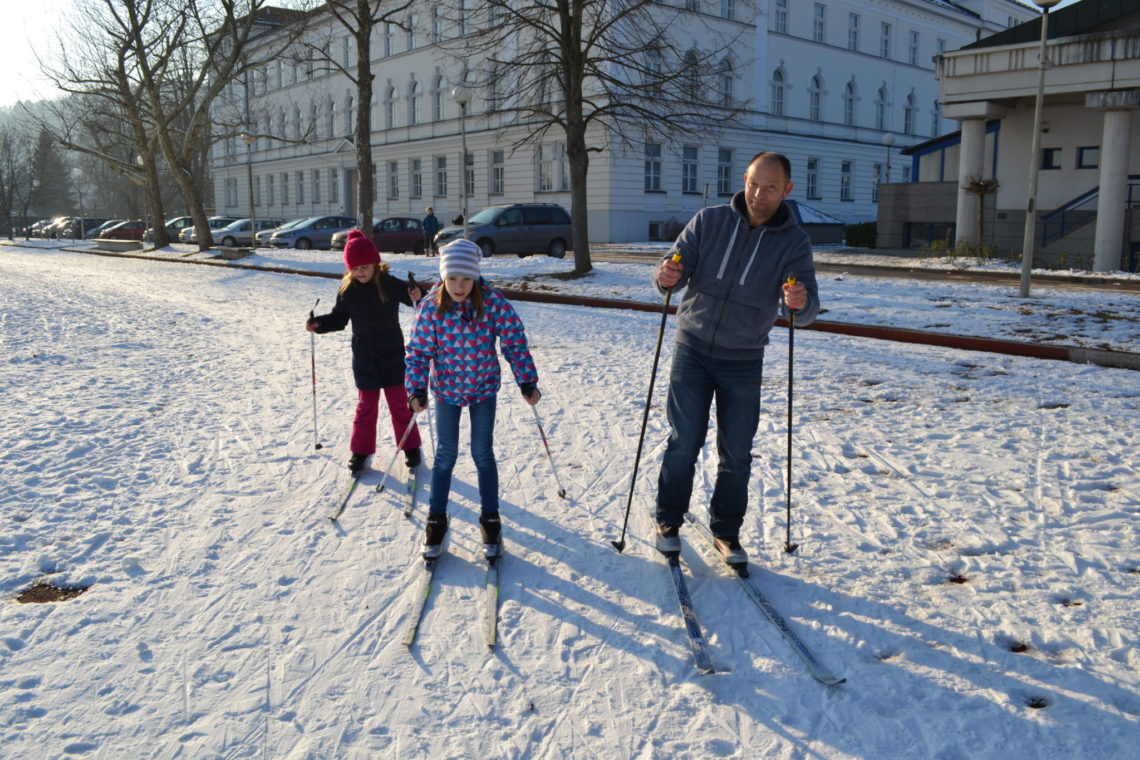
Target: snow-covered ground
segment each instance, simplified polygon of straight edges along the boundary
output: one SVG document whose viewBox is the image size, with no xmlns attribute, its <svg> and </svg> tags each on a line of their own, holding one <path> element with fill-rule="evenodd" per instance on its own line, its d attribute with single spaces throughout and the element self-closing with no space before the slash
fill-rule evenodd
<svg viewBox="0 0 1140 760">
<path fill-rule="evenodd" d="M 347 333 L 317 338 L 317 432 L 313 429 L 308 309 L 334 299 L 336 281 L 264 272 L 92 256 L 44 248 L 0 247 L 0 394 L 0 594 L 0 756 L 7 758 L 935 758 L 1129 758 L 1140 739 L 1137 515 L 1140 373 L 801 331 L 795 344 L 792 554 L 785 553 L 786 331 L 773 331 L 745 540 L 759 585 L 823 664 L 849 680 L 838 688 L 818 685 L 771 625 L 686 530 L 683 559 L 696 609 L 721 675 L 696 676 L 664 563 L 652 548 L 649 509 L 666 432 L 662 404 L 672 338 L 666 339 L 624 553 L 616 553 L 660 317 L 656 314 L 519 302 L 546 395 L 538 408 L 567 499 L 561 500 L 529 407 L 511 390 L 502 396 L 496 433 L 506 538 L 498 647 L 488 652 L 479 629 L 483 577 L 473 464 L 462 451 L 452 494 L 453 527 L 420 637 L 410 650 L 400 643 L 412 598 L 424 512 L 402 517 L 400 487 L 374 494 L 379 472 L 370 472 L 338 525 L 326 517 L 342 485 L 353 398 Z M 1062 336 L 1057 342 L 1137 350 L 1138 295 L 1044 290 L 1027 303 L 1011 288 L 826 276 L 821 283 L 828 318 L 1024 339 L 1022 328 Z M 653 301 L 646 264 L 603 264 L 588 279 L 558 284 L 569 292 Z M 568 268 L 566 261 L 493 259 L 485 271 L 497 283 Z M 247 262 L 339 271 L 337 253 L 264 252 Z M 14 598 L 36 582 L 91 587 L 73 600 L 19 605 Z M 711 444 L 700 459 L 694 512 L 701 517 L 717 464 Z M 436 262 L 386 254 L 395 273 L 428 276 Z"/>
</svg>

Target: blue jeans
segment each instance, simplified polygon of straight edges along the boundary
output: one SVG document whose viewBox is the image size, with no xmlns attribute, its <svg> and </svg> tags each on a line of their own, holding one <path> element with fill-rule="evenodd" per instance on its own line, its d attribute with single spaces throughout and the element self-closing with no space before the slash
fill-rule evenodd
<svg viewBox="0 0 1140 760">
<path fill-rule="evenodd" d="M 712 498 L 709 505 L 710 529 L 717 537 L 738 537 L 747 506 L 752 444 L 758 425 L 762 376 L 763 358 L 744 360 L 714 359 L 678 343 L 673 357 L 668 394 L 667 413 L 671 429 L 658 480 L 656 519 L 661 524 L 682 525 L 690 503 L 696 461 L 705 441 L 712 402 L 715 396 L 717 411 L 717 445 L 719 461 Z"/>
<path fill-rule="evenodd" d="M 493 397 L 487 400 L 468 407 L 471 432 L 471 452 L 477 471 L 482 514 L 497 513 L 499 508 L 497 466 L 493 449 L 493 439 L 497 397 Z M 453 471 L 457 459 L 460 416 L 463 408 L 437 400 L 435 405 L 437 438 L 428 511 L 433 514 L 446 514 Z"/>
</svg>

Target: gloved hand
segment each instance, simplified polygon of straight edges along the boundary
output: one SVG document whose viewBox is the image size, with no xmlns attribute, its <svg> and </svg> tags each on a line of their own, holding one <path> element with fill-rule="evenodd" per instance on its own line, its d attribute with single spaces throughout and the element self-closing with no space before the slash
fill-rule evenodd
<svg viewBox="0 0 1140 760">
<path fill-rule="evenodd" d="M 427 396 L 426 391 L 417 391 L 409 396 L 407 403 L 410 410 L 415 414 L 427 408 Z"/>
<path fill-rule="evenodd" d="M 523 396 L 530 405 L 534 406 L 541 398 L 542 394 L 534 383 L 524 383 L 519 386 Z"/>
</svg>

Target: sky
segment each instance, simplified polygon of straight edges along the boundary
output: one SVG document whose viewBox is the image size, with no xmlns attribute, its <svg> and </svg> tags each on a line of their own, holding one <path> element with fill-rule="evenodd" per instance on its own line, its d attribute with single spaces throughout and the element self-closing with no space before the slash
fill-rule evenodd
<svg viewBox="0 0 1140 760">
<path fill-rule="evenodd" d="M 697 674 L 666 564 L 652 546 L 651 506 L 666 437 L 665 383 L 675 343 L 670 319 L 642 450 L 638 443 L 660 313 L 517 301 L 544 396 L 532 411 L 509 382 L 499 397 L 495 437 L 504 541 L 495 648 L 487 648 L 480 620 L 486 604 L 475 472 L 462 430 L 446 545 L 414 644 L 403 644 L 420 576 L 425 500 L 406 518 L 403 463 L 384 493 L 375 491 L 394 445 L 383 413 L 380 448 L 339 522 L 327 518 L 347 480 L 348 436 L 355 397 L 348 332 L 312 336 L 302 328 L 309 308 L 329 309 L 337 280 L 182 262 L 207 258 L 177 245 L 158 253 L 171 261 L 84 255 L 50 241 L 10 245 L 0 247 L 0 588 L 0 754 L 6 758 L 364 760 L 501 758 L 511 760 L 1108 760 L 1134 757 L 1140 730 L 1140 474 L 1136 467 L 1140 372 L 797 330 L 792 393 L 786 328 L 771 332 L 742 543 L 750 554 L 753 581 L 819 663 L 848 682 L 831 688 L 816 682 L 777 630 L 711 556 L 696 529 L 682 528 L 681 566 L 716 675 Z M 1039 287 L 1033 299 L 1018 299 L 1016 285 L 973 285 L 820 274 L 821 299 L 830 320 L 899 322 L 946 332 L 1139 349 L 1140 294 Z M 661 302 L 648 284 L 652 262 L 604 263 L 580 281 L 540 277 L 570 268 L 565 259 L 501 257 L 481 263 L 492 283 Z M 336 252 L 261 250 L 246 262 L 336 273 Z M 698 457 L 692 514 L 704 518 L 718 462 L 711 440 Z M 15 597 L 35 583 L 89 589 L 70 601 L 20 605 Z M 384 253 L 395 275 L 433 279 L 438 260 Z M 786 518 L 787 398 L 794 397 L 790 524 Z M 637 450 L 642 454 L 623 553 L 616 553 Z M 405 332 L 413 312 L 399 309 Z"/>
<path fill-rule="evenodd" d="M 0 29 L 5 30 L 8 40 L 0 48 L 0 107 L 11 105 L 21 100 L 34 100 L 52 97 L 56 90 L 43 78 L 37 57 L 52 56 L 61 46 L 60 35 L 71 27 L 67 20 L 73 9 L 73 0 L 3 0 L 0 4 Z M 1079 0 L 1063 0 L 1058 7 L 1063 7 Z M 287 1 L 274 4 L 288 5 Z"/>
</svg>

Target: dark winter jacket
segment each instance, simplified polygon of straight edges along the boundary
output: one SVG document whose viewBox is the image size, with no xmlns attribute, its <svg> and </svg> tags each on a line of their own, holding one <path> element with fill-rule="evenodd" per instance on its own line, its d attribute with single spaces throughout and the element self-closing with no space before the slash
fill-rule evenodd
<svg viewBox="0 0 1140 760">
<path fill-rule="evenodd" d="M 425 394 L 429 384 L 436 398 L 448 404 L 459 406 L 473 405 L 495 396 L 501 385 L 500 363 L 495 349 L 496 339 L 519 387 L 533 386 L 539 381 L 522 323 L 511 305 L 501 292 L 489 287 L 481 280 L 479 286 L 483 288 L 484 310 L 482 317 L 476 318 L 469 298 L 442 314 L 437 313 L 438 292 L 444 284 L 437 284 L 421 303 L 408 341 L 406 389 L 410 395 Z"/>
<path fill-rule="evenodd" d="M 422 221 L 422 227 L 426 236 L 433 237 L 440 230 L 440 223 L 437 217 L 433 214 L 428 214 Z"/>
<path fill-rule="evenodd" d="M 354 280 L 337 298 L 336 304 L 330 313 L 315 317 L 319 324 L 314 332 L 321 333 L 343 330 L 351 320 L 352 328 L 353 373 L 357 389 L 371 390 L 400 385 L 404 379 L 404 339 L 398 316 L 398 304 L 412 305 L 407 283 L 389 274 L 377 272 L 387 300 L 382 302 L 374 281 L 362 284 Z"/>
<path fill-rule="evenodd" d="M 761 358 L 777 314 L 784 312 L 782 286 L 790 274 L 808 288 L 807 306 L 795 312 L 796 326 L 808 325 L 817 316 L 820 306 L 810 241 L 788 205 L 783 202 L 768 223 L 751 229 L 742 191 L 727 204 L 703 208 L 689 221 L 669 253 L 681 253 L 682 276 L 674 290 L 685 289 L 677 313 L 677 342 L 715 358 Z"/>
</svg>

